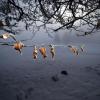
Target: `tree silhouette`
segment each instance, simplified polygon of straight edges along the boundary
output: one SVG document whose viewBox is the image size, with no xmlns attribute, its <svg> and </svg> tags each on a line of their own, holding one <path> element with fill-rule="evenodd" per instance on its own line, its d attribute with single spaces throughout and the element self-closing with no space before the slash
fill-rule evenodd
<svg viewBox="0 0 100 100">
<path fill-rule="evenodd" d="M 84 32 L 84 36 L 85 35 L 92 33 L 95 29 L 100 29 L 100 0 L 1 0 L 0 3 L 0 14 L 1 18 L 0 23 L 0 29 L 2 29 L 6 31 L 14 33 L 13 28 L 14 27 L 16 27 L 19 22 L 23 22 L 25 23 L 25 27 L 26 31 L 29 27 L 33 26 L 34 29 L 40 29 L 41 27 L 48 28 L 48 27 L 54 31 L 57 31 L 61 29 L 73 29 L 77 31 L 79 31 L 79 29 L 77 28 L 84 26 L 84 25 L 88 25 L 89 29 L 88 31 Z M 54 27 L 50 27 L 53 26 L 54 24 Z M 12 23 L 13 20 L 13 25 Z"/>
</svg>

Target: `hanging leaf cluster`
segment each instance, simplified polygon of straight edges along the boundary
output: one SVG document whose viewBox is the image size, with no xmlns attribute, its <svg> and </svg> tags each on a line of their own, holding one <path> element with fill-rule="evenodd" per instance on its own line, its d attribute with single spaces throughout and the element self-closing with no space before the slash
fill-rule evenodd
<svg viewBox="0 0 100 100">
<path fill-rule="evenodd" d="M 33 59 L 37 59 L 38 55 L 38 52 L 40 52 L 40 53 L 44 59 L 47 57 L 47 50 L 45 46 L 46 45 L 41 45 L 40 49 L 39 47 L 38 49 L 37 45 L 26 45 L 20 41 L 16 39 L 16 36 L 10 33 L 3 33 L 5 34 L 1 34 L 0 37 L 1 38 L 5 40 L 9 38 L 12 38 L 15 42 L 12 44 L 7 43 L 7 42 L 5 43 L 1 43 L 1 45 L 6 45 L 11 46 L 17 51 L 21 54 L 22 54 L 22 49 L 25 47 L 33 47 L 34 48 L 33 51 L 33 55 L 32 53 Z M 66 47 L 68 47 L 71 52 L 72 53 L 77 56 L 77 54 L 78 56 L 80 51 L 83 52 L 84 52 L 84 49 L 85 45 L 81 45 L 79 48 L 76 46 L 70 45 L 66 45 Z M 50 50 L 51 58 L 54 59 L 56 52 L 55 47 L 58 46 L 64 46 L 65 48 L 65 45 L 55 45 L 52 44 L 48 45 L 48 46 Z"/>
</svg>

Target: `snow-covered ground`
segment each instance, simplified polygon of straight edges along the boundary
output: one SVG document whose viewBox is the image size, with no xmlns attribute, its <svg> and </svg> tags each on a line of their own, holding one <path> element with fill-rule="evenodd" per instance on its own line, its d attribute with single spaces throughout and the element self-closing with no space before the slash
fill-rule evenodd
<svg viewBox="0 0 100 100">
<path fill-rule="evenodd" d="M 25 44 L 30 44 L 34 43 L 41 44 L 50 44 L 50 43 L 67 45 L 69 43 L 77 46 L 78 45 L 85 44 L 85 51 L 77 56 L 73 55 L 67 47 L 56 47 L 56 55 L 54 60 L 52 60 L 49 52 L 49 48 L 46 46 L 47 50 L 47 54 L 48 54 L 46 59 L 42 59 L 42 58 L 39 52 L 38 56 L 38 60 L 33 60 L 32 56 L 33 48 L 23 48 L 23 55 L 19 55 L 12 47 L 4 46 L 0 46 L 0 100 L 100 100 L 100 33 L 99 33 L 85 37 L 78 37 L 71 35 L 66 35 L 59 43 L 59 39 L 55 39 L 56 35 L 55 34 L 54 38 L 49 38 L 48 35 L 43 33 L 44 32 L 40 32 L 36 34 L 36 36 L 31 40 L 33 41 L 24 41 Z M 18 35 L 17 38 L 20 39 L 24 39 L 28 38 L 32 35 L 31 34 L 26 32 L 25 34 Z M 61 74 L 61 70 L 67 71 L 68 75 Z M 52 79 L 52 77 L 56 77 L 57 79 L 56 81 Z"/>
</svg>

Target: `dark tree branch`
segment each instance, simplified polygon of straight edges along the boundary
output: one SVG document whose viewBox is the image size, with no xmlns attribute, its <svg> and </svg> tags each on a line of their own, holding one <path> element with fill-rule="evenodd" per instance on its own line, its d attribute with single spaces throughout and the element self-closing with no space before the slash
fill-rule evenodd
<svg viewBox="0 0 100 100">
<path fill-rule="evenodd" d="M 52 27 L 52 24 L 60 24 L 58 28 L 56 27 L 55 26 L 54 31 L 57 31 L 64 28 L 68 29 L 73 28 L 73 30 L 75 26 L 75 22 L 79 21 L 80 26 L 85 24 L 83 23 L 85 22 L 89 27 L 91 26 L 97 28 L 95 29 L 99 29 L 100 27 L 100 21 L 99 23 L 100 17 L 100 0 L 34 0 L 27 0 L 26 4 L 24 4 L 24 0 L 23 0 L 22 4 L 19 4 L 19 0 L 2 0 L 0 6 L 0 15 L 2 16 L 2 20 L 1 18 L 0 22 L 3 22 L 7 25 L 5 25 L 2 23 L 0 27 L 3 27 L 8 26 L 9 30 L 12 25 L 11 25 L 10 21 L 14 20 L 16 22 L 14 23 L 19 23 L 19 21 L 23 21 L 26 25 L 25 24 L 25 29 L 27 29 L 32 26 L 35 26 L 32 28 L 38 29 L 41 27 L 45 27 L 46 29 L 46 25 L 51 24 Z M 38 23 L 40 24 L 37 24 Z"/>
</svg>

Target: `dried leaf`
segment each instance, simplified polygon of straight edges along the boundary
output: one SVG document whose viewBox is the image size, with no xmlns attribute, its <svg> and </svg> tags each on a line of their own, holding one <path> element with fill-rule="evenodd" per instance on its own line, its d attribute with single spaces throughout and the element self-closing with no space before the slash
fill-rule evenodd
<svg viewBox="0 0 100 100">
<path fill-rule="evenodd" d="M 24 44 L 23 43 L 19 41 L 19 42 L 14 43 L 14 49 L 20 52 L 21 55 L 21 50 L 24 46 Z"/>
<path fill-rule="evenodd" d="M 83 53 L 84 51 L 84 49 L 85 45 L 81 45 L 80 48 Z"/>
<path fill-rule="evenodd" d="M 46 48 L 45 47 L 41 47 L 40 49 L 39 47 L 39 50 L 41 54 L 43 57 L 44 58 L 48 57 L 47 56 L 46 52 Z"/>
<path fill-rule="evenodd" d="M 12 38 L 16 41 L 15 35 L 10 33 L 3 33 L 5 34 L 1 34 L 0 37 L 1 38 L 5 39 L 5 40 L 11 37 Z"/>
<path fill-rule="evenodd" d="M 35 59 L 37 59 L 38 50 L 36 46 L 34 46 L 33 57 Z"/>
<path fill-rule="evenodd" d="M 9 33 L 4 33 L 3 35 L 2 33 L 3 39 L 7 40 L 5 39 L 8 39 L 10 37 Z"/>
<path fill-rule="evenodd" d="M 79 49 L 74 46 L 70 45 L 67 47 L 69 47 L 71 52 L 76 55 L 78 55 L 79 54 L 78 50 Z"/>
<path fill-rule="evenodd" d="M 52 56 L 53 59 L 55 55 L 55 50 L 54 45 L 50 45 L 50 52 Z"/>
</svg>

